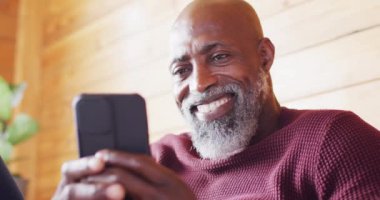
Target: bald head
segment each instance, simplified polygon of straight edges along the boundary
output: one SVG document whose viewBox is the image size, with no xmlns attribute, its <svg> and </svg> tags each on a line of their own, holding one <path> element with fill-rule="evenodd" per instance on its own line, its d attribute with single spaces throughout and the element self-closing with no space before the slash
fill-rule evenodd
<svg viewBox="0 0 380 200">
<path fill-rule="evenodd" d="M 258 41 L 263 38 L 263 31 L 258 17 L 255 11 L 250 4 L 242 0 L 195 0 L 184 9 L 179 16 L 173 26 L 173 31 L 184 26 L 190 27 L 194 30 L 197 26 L 206 25 L 210 29 L 220 29 L 217 31 L 229 30 L 244 36 L 247 39 L 254 41 Z"/>
</svg>

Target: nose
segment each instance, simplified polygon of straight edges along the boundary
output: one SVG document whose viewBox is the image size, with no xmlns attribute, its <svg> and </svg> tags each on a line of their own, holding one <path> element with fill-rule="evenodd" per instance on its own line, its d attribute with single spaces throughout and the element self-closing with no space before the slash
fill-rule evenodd
<svg viewBox="0 0 380 200">
<path fill-rule="evenodd" d="M 193 73 L 191 82 L 189 86 L 190 93 L 191 92 L 197 92 L 202 93 L 206 91 L 209 88 L 217 83 L 217 78 L 207 66 L 197 63 L 193 65 Z"/>
</svg>

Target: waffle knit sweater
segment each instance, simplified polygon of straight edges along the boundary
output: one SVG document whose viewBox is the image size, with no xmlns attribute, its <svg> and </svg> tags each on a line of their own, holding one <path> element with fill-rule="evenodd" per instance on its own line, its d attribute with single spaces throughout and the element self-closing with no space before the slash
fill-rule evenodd
<svg viewBox="0 0 380 200">
<path fill-rule="evenodd" d="M 152 145 L 152 153 L 157 162 L 175 171 L 188 185 L 196 195 L 198 199 L 288 199 L 292 200 L 305 199 L 380 199 L 380 132 L 366 123 L 353 113 L 345 111 L 325 110 L 294 110 L 283 108 L 279 118 L 281 128 L 257 143 L 253 143 L 240 153 L 223 160 L 210 160 L 200 159 L 194 150 L 188 134 L 174 135 L 169 135 Z"/>
</svg>

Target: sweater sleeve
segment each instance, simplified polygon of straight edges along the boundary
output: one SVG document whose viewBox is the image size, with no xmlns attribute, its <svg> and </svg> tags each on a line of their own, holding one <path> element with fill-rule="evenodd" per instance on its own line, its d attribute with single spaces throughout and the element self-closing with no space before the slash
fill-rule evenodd
<svg viewBox="0 0 380 200">
<path fill-rule="evenodd" d="M 319 160 L 317 165 L 316 182 L 316 188 L 319 195 L 319 199 L 376 199 L 380 198 L 380 132 L 366 123 L 356 115 L 350 112 L 344 112 L 335 116 L 331 123 L 327 125 L 326 133 L 320 151 Z"/>
</svg>

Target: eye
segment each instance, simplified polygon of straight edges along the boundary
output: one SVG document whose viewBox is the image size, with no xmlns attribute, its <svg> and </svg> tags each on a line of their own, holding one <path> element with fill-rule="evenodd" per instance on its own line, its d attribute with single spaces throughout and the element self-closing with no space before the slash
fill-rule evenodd
<svg viewBox="0 0 380 200">
<path fill-rule="evenodd" d="M 193 68 L 189 65 L 183 65 L 185 66 L 181 66 L 175 67 L 175 68 L 172 73 L 173 76 L 177 79 L 183 79 L 191 73 L 192 69 Z"/>
<path fill-rule="evenodd" d="M 230 57 L 230 55 L 225 53 L 219 53 L 221 54 L 216 54 L 211 57 L 211 61 L 218 64 L 222 64 L 228 62 Z"/>
</svg>

